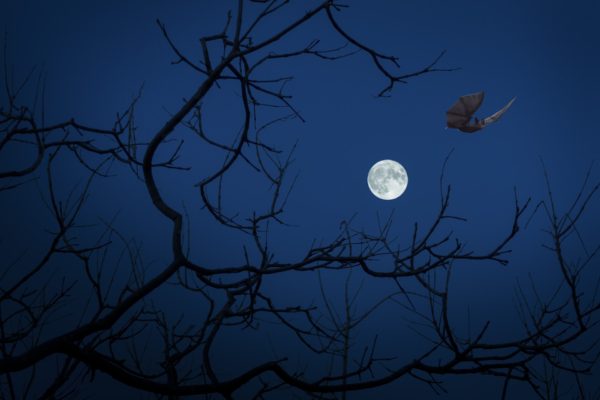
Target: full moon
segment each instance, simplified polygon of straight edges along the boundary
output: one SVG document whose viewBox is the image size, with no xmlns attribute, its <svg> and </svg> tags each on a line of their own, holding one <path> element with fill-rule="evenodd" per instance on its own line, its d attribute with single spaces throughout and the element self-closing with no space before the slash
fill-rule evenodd
<svg viewBox="0 0 600 400">
<path fill-rule="evenodd" d="M 407 187 L 408 183 L 408 176 L 404 167 L 398 162 L 391 160 L 381 160 L 373 165 L 369 171 L 367 181 L 370 190 L 377 198 L 385 200 L 392 200 L 397 198 L 403 194 Z"/>
</svg>

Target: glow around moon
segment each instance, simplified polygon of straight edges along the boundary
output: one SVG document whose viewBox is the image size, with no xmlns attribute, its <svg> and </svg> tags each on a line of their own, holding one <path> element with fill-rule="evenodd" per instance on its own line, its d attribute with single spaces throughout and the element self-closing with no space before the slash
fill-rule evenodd
<svg viewBox="0 0 600 400">
<path fill-rule="evenodd" d="M 373 165 L 369 171 L 367 181 L 369 188 L 374 195 L 380 199 L 387 200 L 392 200 L 397 198 L 403 194 L 407 187 L 408 183 L 408 175 L 404 167 L 398 162 L 391 160 L 381 160 Z"/>
</svg>

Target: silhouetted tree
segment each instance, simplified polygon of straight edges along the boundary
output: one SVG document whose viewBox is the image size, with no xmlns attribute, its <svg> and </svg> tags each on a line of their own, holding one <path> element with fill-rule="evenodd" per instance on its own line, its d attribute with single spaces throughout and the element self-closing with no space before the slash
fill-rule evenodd
<svg viewBox="0 0 600 400">
<path fill-rule="evenodd" d="M 293 396 L 316 398 L 346 398 L 348 393 L 380 387 L 407 377 L 418 379 L 436 391 L 444 391 L 440 376 L 485 374 L 498 377 L 502 398 L 510 398 L 510 382 L 525 381 L 540 398 L 557 398 L 560 376 L 571 375 L 575 384 L 573 396 L 587 398 L 581 376 L 590 372 L 597 358 L 594 339 L 586 336 L 597 323 L 598 291 L 582 292 L 583 272 L 596 261 L 598 246 L 573 263 L 563 244 L 570 236 L 579 236 L 576 226 L 600 186 L 589 187 L 587 180 L 567 211 L 558 210 L 548 183 L 548 197 L 534 208 L 548 218 L 548 247 L 553 253 L 563 281 L 549 297 L 537 294 L 535 287 L 519 288 L 518 313 L 523 329 L 508 340 L 489 339 L 489 321 L 462 335 L 449 311 L 451 272 L 462 264 L 488 261 L 507 265 L 510 243 L 520 231 L 530 200 L 520 201 L 515 191 L 514 210 L 504 235 L 485 252 L 472 251 L 444 225 L 460 218 L 449 211 L 451 187 L 440 178 L 440 207 L 432 223 L 424 228 L 415 223 L 410 243 L 399 242 L 390 236 L 392 217 L 381 223 L 378 232 L 364 232 L 345 220 L 332 241 L 312 244 L 299 259 L 283 261 L 269 245 L 269 233 L 275 225 L 285 229 L 283 214 L 294 180 L 288 179 L 291 156 L 263 138 L 262 132 L 290 119 L 301 118 L 285 88 L 291 76 L 260 77 L 260 69 L 278 60 L 309 56 L 331 61 L 357 53 L 366 53 L 387 82 L 378 95 L 388 96 L 396 84 L 414 77 L 446 69 L 436 67 L 443 53 L 418 71 L 402 72 L 396 58 L 359 41 L 335 17 L 346 6 L 326 0 L 267 38 L 255 34 L 255 30 L 289 3 L 283 0 L 238 2 L 235 12 L 228 14 L 222 31 L 199 39 L 199 54 L 183 54 L 162 22 L 157 24 L 176 57 L 174 62 L 188 67 L 204 78 L 191 95 L 149 138 L 139 139 L 134 118 L 137 97 L 105 127 L 89 126 L 74 119 L 49 123 L 44 118 L 43 102 L 21 103 L 21 87 L 7 76 L 0 116 L 1 195 L 16 193 L 24 186 L 39 182 L 40 198 L 53 215 L 54 223 L 47 246 L 33 251 L 37 260 L 3 256 L 0 289 L 0 392 L 2 398 L 65 398 L 76 394 L 79 383 L 101 374 L 139 391 L 176 398 L 191 395 L 232 398 L 243 392 L 245 398 L 279 398 Z M 238 248 L 245 261 L 240 265 L 206 264 L 196 260 L 189 248 L 192 240 L 185 208 L 166 198 L 155 175 L 161 170 L 187 171 L 177 161 L 184 142 L 175 135 L 176 129 L 190 129 L 205 148 L 222 153 L 225 161 L 197 183 L 200 205 L 221 225 L 250 239 Z M 112 179 L 110 167 L 125 165 L 144 184 L 153 206 L 169 224 L 168 260 L 157 273 L 148 273 L 141 246 L 111 220 L 98 226 L 98 237 L 92 238 L 81 216 L 92 184 L 98 179 Z M 221 376 L 213 364 L 220 357 L 213 343 L 227 331 L 279 331 L 286 329 L 307 351 L 307 360 L 315 367 L 308 370 L 282 356 L 249 366 L 242 363 L 231 375 Z M 431 345 L 417 357 L 404 357 L 401 343 L 396 354 L 378 354 L 375 336 L 372 343 L 358 343 L 355 329 L 380 307 L 393 302 L 413 317 L 405 323 L 428 340 Z M 202 103 L 215 87 L 232 88 L 237 92 L 243 123 L 233 143 L 204 130 Z M 223 179 L 234 167 L 258 170 L 257 176 L 271 185 L 266 206 L 246 214 L 227 207 L 223 192 Z M 272 294 L 263 287 L 283 275 L 316 272 L 323 297 L 309 304 L 288 304 L 287 299 Z M 326 17 L 333 32 L 348 43 L 340 48 L 323 48 L 318 40 L 309 41 L 303 48 L 275 52 L 290 34 L 319 15 Z M 361 308 L 356 307 L 360 289 L 351 289 L 350 271 L 356 278 L 394 282 L 397 289 Z M 171 315 L 160 304 L 158 291 L 163 287 L 193 296 L 198 312 L 194 317 Z M 72 160 L 87 177 L 83 185 L 76 186 L 65 196 L 65 176 L 56 174 L 60 160 Z M 335 274 L 346 280 L 342 311 L 338 310 L 324 287 L 321 274 Z M 9 152 L 33 150 L 26 167 L 8 168 Z M 264 121 L 263 110 L 280 109 L 282 114 Z M 260 8 L 252 18 L 245 18 L 247 7 Z"/>
</svg>

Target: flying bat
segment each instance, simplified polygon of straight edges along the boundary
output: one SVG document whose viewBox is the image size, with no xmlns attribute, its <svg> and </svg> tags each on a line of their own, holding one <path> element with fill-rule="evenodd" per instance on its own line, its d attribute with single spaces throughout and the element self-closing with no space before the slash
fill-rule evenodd
<svg viewBox="0 0 600 400">
<path fill-rule="evenodd" d="M 454 128 L 467 133 L 472 133 L 480 130 L 492 123 L 497 121 L 508 109 L 517 97 L 512 98 L 503 108 L 491 115 L 481 120 L 473 115 L 483 102 L 484 96 L 484 91 L 479 92 L 462 96 L 454 103 L 446 113 L 448 128 Z M 474 121 L 471 121 L 472 116 Z"/>
</svg>

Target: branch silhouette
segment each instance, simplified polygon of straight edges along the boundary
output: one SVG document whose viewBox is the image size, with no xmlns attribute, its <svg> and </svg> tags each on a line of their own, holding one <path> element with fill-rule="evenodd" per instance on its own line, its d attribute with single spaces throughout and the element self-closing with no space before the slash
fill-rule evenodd
<svg viewBox="0 0 600 400">
<path fill-rule="evenodd" d="M 600 307 L 599 291 L 583 293 L 583 273 L 595 266 L 600 245 L 587 250 L 585 258 L 573 263 L 564 242 L 573 235 L 585 243 L 576 226 L 599 191 L 600 183 L 589 188 L 590 173 L 566 212 L 556 206 L 547 173 L 547 198 L 530 211 L 530 199 L 520 200 L 515 188 L 514 209 L 502 234 L 482 252 L 473 249 L 450 229 L 452 221 L 469 222 L 450 212 L 451 186 L 444 183 L 445 160 L 440 181 L 440 206 L 429 224 L 415 223 L 409 244 L 392 237 L 393 214 L 380 224 L 378 231 L 368 232 L 356 227 L 352 219 L 341 222 L 339 232 L 327 241 L 315 242 L 295 259 L 281 260 L 268 240 L 274 226 L 287 228 L 284 214 L 296 180 L 290 176 L 294 150 L 283 150 L 264 139 L 263 133 L 293 119 L 304 120 L 286 87 L 292 76 L 261 77 L 261 69 L 280 60 L 311 56 L 328 63 L 365 52 L 388 83 L 377 95 L 388 96 L 396 83 L 404 83 L 417 76 L 454 69 L 437 67 L 445 52 L 415 71 L 401 71 L 397 56 L 388 55 L 355 38 L 343 21 L 344 5 L 332 0 L 324 1 L 270 35 L 258 34 L 266 19 L 276 16 L 291 2 L 286 0 L 238 2 L 236 10 L 226 16 L 223 31 L 199 38 L 199 54 L 185 54 L 170 36 L 167 25 L 157 20 L 158 28 L 175 56 L 173 63 L 187 67 L 203 78 L 191 95 L 144 141 L 138 137 L 135 113 L 141 90 L 109 125 L 96 127 L 70 118 L 49 124 L 45 119 L 42 77 L 35 95 L 43 100 L 22 103 L 22 88 L 31 84 L 32 74 L 14 89 L 14 80 L 5 73 L 5 91 L 0 114 L 0 191 L 3 196 L 35 181 L 40 185 L 40 202 L 54 218 L 49 241 L 33 263 L 24 257 L 3 261 L 0 279 L 0 397 L 66 398 L 75 395 L 79 383 L 101 373 L 129 387 L 171 398 L 195 395 L 217 395 L 230 400 L 249 387 L 258 400 L 287 390 L 313 398 L 345 398 L 351 392 L 373 389 L 407 378 L 419 380 L 436 392 L 446 391 L 440 377 L 455 375 L 490 375 L 498 378 L 502 398 L 509 398 L 513 381 L 525 382 L 539 398 L 553 398 L 561 373 L 575 377 L 578 396 L 585 398 L 586 389 L 580 377 L 590 372 L 599 355 L 591 337 Z M 520 234 L 526 214 L 541 211 L 548 221 L 548 247 L 563 280 L 550 297 L 539 295 L 532 279 L 531 288 L 517 287 L 518 313 L 523 331 L 506 341 L 490 339 L 490 321 L 483 322 L 472 334 L 462 335 L 450 311 L 452 272 L 464 265 L 486 262 L 508 265 L 512 241 Z M 238 265 L 212 265 L 191 254 L 190 218 L 185 208 L 170 200 L 156 175 L 165 170 L 190 174 L 191 168 L 180 164 L 179 157 L 186 145 L 176 134 L 183 132 L 222 157 L 224 161 L 196 181 L 200 206 L 220 225 L 249 239 L 253 247 L 239 246 L 244 262 Z M 117 217 L 102 220 L 91 239 L 82 216 L 93 185 L 99 180 L 111 180 L 116 165 L 130 170 L 132 179 L 141 181 L 154 208 L 168 224 L 168 259 L 157 273 L 149 273 L 141 244 L 117 226 Z M 312 373 L 291 363 L 289 355 L 276 356 L 227 375 L 219 371 L 217 341 L 228 330 L 269 331 L 271 324 L 283 329 L 327 368 Z M 412 315 L 406 325 L 427 340 L 428 347 L 415 358 L 379 353 L 376 336 L 361 344 L 357 331 L 382 307 L 393 304 Z M 227 205 L 224 185 L 234 167 L 253 169 L 271 188 L 265 206 L 246 214 Z M 232 141 L 225 140 L 226 135 L 208 130 L 203 104 L 217 87 L 232 88 L 238 95 L 241 124 Z M 266 283 L 288 274 L 307 274 L 316 272 L 322 299 L 292 305 L 265 289 Z M 293 32 L 313 21 L 323 15 L 337 38 L 348 42 L 343 46 L 322 47 L 323 38 L 309 40 L 304 47 L 283 52 L 280 45 Z M 193 321 L 171 314 L 159 305 L 157 292 L 168 288 L 193 297 L 201 306 Z M 392 281 L 396 289 L 359 307 L 360 288 L 352 290 L 352 279 Z M 66 196 L 57 164 L 68 157 L 86 178 Z M 346 277 L 341 308 L 327 293 L 322 273 Z M 11 145 L 31 151 L 34 157 L 18 168 L 5 165 Z M 50 362 L 56 362 L 52 378 L 33 384 Z M 246 7 L 255 9 L 254 19 L 248 18 Z M 64 262 L 71 266 L 68 271 L 56 265 Z"/>
</svg>

